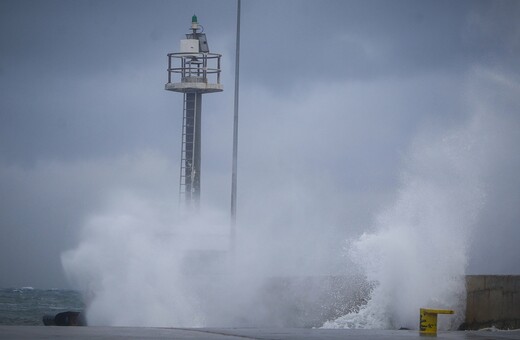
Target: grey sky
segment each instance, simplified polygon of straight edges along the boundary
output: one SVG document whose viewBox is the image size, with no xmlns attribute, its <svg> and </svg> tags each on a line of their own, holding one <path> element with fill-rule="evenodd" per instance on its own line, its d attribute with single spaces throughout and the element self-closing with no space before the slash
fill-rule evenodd
<svg viewBox="0 0 520 340">
<path fill-rule="evenodd" d="M 308 234 L 292 246 L 296 255 L 316 244 L 324 258 L 340 254 L 341 242 L 371 228 L 375 214 L 395 198 L 409 149 L 418 136 L 440 135 L 444 131 L 465 126 L 482 112 L 484 124 L 478 146 L 482 160 L 482 182 L 487 196 L 473 235 L 468 270 L 473 273 L 519 273 L 520 159 L 517 149 L 520 144 L 520 3 L 510 1 L 243 1 L 239 170 L 239 224 L 244 228 L 257 226 L 259 239 L 265 240 L 269 233 L 288 239 L 297 234 Z M 223 93 L 204 96 L 202 205 L 228 212 L 230 187 L 235 1 L 55 1 L 0 0 L 0 267 L 0 286 L 66 287 L 59 254 L 78 245 L 82 229 L 89 216 L 110 212 L 112 202 L 125 193 L 132 193 L 153 204 L 176 204 L 183 96 L 162 90 L 166 79 L 166 53 L 176 51 L 194 12 L 206 30 L 211 51 L 223 54 Z"/>
</svg>

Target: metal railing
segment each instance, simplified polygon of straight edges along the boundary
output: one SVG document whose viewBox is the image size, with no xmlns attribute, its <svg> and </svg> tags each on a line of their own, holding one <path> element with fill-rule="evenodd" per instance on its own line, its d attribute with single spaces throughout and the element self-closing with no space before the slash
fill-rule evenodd
<svg viewBox="0 0 520 340">
<path fill-rule="evenodd" d="M 220 64 L 221 54 L 211 53 L 196 53 L 188 52 L 186 53 L 181 52 L 177 53 L 168 53 L 168 83 L 175 83 L 198 82 L 220 84 Z"/>
</svg>

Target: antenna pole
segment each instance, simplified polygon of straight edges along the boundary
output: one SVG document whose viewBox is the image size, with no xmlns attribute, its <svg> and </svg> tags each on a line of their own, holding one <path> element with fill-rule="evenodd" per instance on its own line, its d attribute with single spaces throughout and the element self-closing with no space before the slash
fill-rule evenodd
<svg viewBox="0 0 520 340">
<path fill-rule="evenodd" d="M 241 0 L 237 0 L 237 17 L 236 40 L 235 70 L 234 108 L 233 143 L 232 172 L 231 204 L 231 219 L 230 242 L 231 251 L 234 252 L 236 245 L 236 217 L 237 195 L 237 167 L 238 145 L 238 119 L 239 97 L 239 67 L 240 45 L 240 22 Z"/>
</svg>

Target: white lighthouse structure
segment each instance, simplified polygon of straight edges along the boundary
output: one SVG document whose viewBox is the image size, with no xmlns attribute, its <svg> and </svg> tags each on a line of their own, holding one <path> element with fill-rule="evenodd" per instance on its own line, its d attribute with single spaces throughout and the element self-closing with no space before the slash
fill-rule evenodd
<svg viewBox="0 0 520 340">
<path fill-rule="evenodd" d="M 223 87 L 220 83 L 220 66 L 221 54 L 210 53 L 207 39 L 202 27 L 198 22 L 197 17 L 193 15 L 191 25 L 191 32 L 186 34 L 186 39 L 180 40 L 180 52 L 168 53 L 168 80 L 165 86 L 165 90 L 183 93 L 183 116 L 181 150 L 181 158 L 179 188 L 179 201 L 189 207 L 198 208 L 200 199 L 201 177 L 201 124 L 202 98 L 203 94 L 223 91 Z"/>
</svg>

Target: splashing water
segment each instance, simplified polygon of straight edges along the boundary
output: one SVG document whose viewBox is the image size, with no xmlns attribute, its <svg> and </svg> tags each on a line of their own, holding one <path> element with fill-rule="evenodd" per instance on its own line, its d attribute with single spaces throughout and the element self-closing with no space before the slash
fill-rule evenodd
<svg viewBox="0 0 520 340">
<path fill-rule="evenodd" d="M 323 328 L 369 328 L 392 329 L 403 327 L 417 330 L 420 307 L 454 309 L 457 317 L 451 317 L 448 323 L 440 317 L 439 328 L 456 328 L 463 320 L 465 305 L 465 272 L 470 235 L 469 230 L 474 223 L 483 200 L 483 195 L 479 179 L 473 130 L 478 126 L 478 119 L 467 128 L 449 133 L 440 138 L 426 136 L 414 144 L 396 201 L 377 216 L 374 233 L 365 233 L 347 245 L 348 256 L 364 273 L 368 281 L 374 282 L 375 287 L 367 303 L 355 311 L 324 324 Z"/>
<path fill-rule="evenodd" d="M 64 269 L 76 287 L 92 295 L 87 297 L 87 317 L 90 325 L 133 326 L 174 326 L 178 327 L 272 325 L 280 318 L 266 301 L 274 296 L 271 291 L 264 293 L 258 275 L 249 277 L 228 277 L 225 265 L 215 265 L 217 275 L 203 277 L 205 267 L 188 258 L 200 249 L 221 251 L 229 246 L 224 242 L 215 242 L 215 231 L 225 237 L 228 233 L 227 219 L 218 214 L 202 214 L 198 220 L 175 223 L 168 204 L 125 194 L 114 198 L 114 206 L 108 208 L 107 212 L 94 215 L 86 222 L 79 247 L 62 255 Z M 360 238 L 349 243 L 347 250 L 350 259 L 363 273 L 373 288 L 368 302 L 356 311 L 325 323 L 325 328 L 417 328 L 419 307 L 455 309 L 456 317 L 448 317 L 450 324 L 440 322 L 439 328 L 456 328 L 463 316 L 465 292 L 464 277 L 471 226 L 475 221 L 483 199 L 479 176 L 479 157 L 474 136 L 478 136 L 478 118 L 469 127 L 446 134 L 441 138 L 428 134 L 417 140 L 412 149 L 395 203 L 376 217 L 375 232 L 363 234 Z M 259 266 L 250 266 L 245 260 L 245 269 L 258 274 Z M 205 245 L 203 235 L 212 234 L 213 239 Z M 192 267 L 194 272 L 185 272 Z"/>
<path fill-rule="evenodd" d="M 91 325 L 134 326 L 218 327 L 233 326 L 287 326 L 279 320 L 296 312 L 295 303 L 287 303 L 275 313 L 271 307 L 281 300 L 281 283 L 271 284 L 265 292 L 265 276 L 287 274 L 290 267 L 293 274 L 307 273 L 299 260 L 316 257 L 316 234 L 300 232 L 305 214 L 296 223 L 276 222 L 272 233 L 262 234 L 264 220 L 259 215 L 270 209 L 255 209 L 253 215 L 261 221 L 250 228 L 237 261 L 241 276 L 226 275 L 227 265 L 217 266 L 216 274 L 202 277 L 204 265 L 194 265 L 190 255 L 201 249 L 223 251 L 214 247 L 214 240 L 204 244 L 203 235 L 220 230 L 221 235 L 227 235 L 227 217 L 203 215 L 198 221 L 188 223 L 175 221 L 170 210 L 171 200 L 157 201 L 123 195 L 115 198 L 116 207 L 109 207 L 105 213 L 99 213 L 87 220 L 79 247 L 63 254 L 62 261 L 66 272 L 77 288 L 93 294 L 87 298 L 87 316 Z M 348 243 L 347 254 L 356 267 L 349 270 L 362 272 L 372 289 L 368 301 L 364 295 L 355 300 L 368 302 L 356 310 L 324 324 L 325 328 L 418 328 L 420 307 L 455 309 L 456 315 L 440 319 L 440 328 L 454 328 L 462 321 L 465 301 L 465 273 L 471 230 L 483 201 L 483 191 L 481 187 L 481 169 L 491 163 L 488 153 L 498 150 L 501 145 L 512 147 L 517 145 L 497 138 L 508 124 L 478 114 L 473 117 L 468 126 L 441 134 L 434 132 L 421 135 L 413 146 L 403 174 L 401 187 L 393 204 L 376 216 L 373 233 L 367 233 Z M 302 284 L 301 295 L 320 297 Z M 488 142 L 497 139 L 489 147 L 481 139 L 487 135 Z M 283 232 L 293 226 L 299 233 Z M 322 260 L 334 260 L 327 254 Z M 351 310 L 350 305 L 339 313 Z M 190 235 L 180 235 L 187 230 Z M 301 309 L 306 313 L 311 309 Z"/>
<path fill-rule="evenodd" d="M 202 235 L 207 234 L 210 228 L 213 239 L 226 234 L 227 228 L 220 216 L 207 213 L 204 218 L 194 219 L 173 225 L 169 209 L 125 193 L 124 197 L 116 197 L 117 207 L 112 207 L 108 213 L 91 216 L 86 223 L 83 232 L 82 243 L 75 249 L 62 254 L 62 262 L 71 282 L 86 294 L 88 320 L 90 325 L 131 326 L 169 326 L 173 325 L 195 327 L 204 325 L 204 314 L 200 307 L 200 301 L 193 286 L 198 282 L 192 273 L 186 273 L 187 258 L 191 252 L 206 248 Z M 220 252 L 213 241 L 211 251 Z"/>
</svg>

